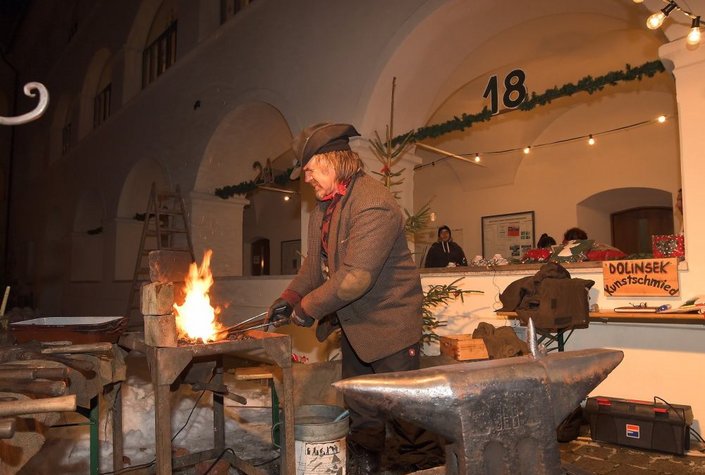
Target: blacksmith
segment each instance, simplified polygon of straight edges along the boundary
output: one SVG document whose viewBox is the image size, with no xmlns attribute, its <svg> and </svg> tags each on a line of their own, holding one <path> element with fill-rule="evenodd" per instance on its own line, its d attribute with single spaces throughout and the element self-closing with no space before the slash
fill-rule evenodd
<svg viewBox="0 0 705 475">
<path fill-rule="evenodd" d="M 410 254 L 405 235 L 403 214 L 394 197 L 381 182 L 365 174 L 361 158 L 349 147 L 349 138 L 361 135 L 350 124 L 322 123 L 305 128 L 294 141 L 293 147 L 300 161 L 306 183 L 313 187 L 318 202 L 310 217 L 306 258 L 298 274 L 270 309 L 270 322 L 283 321 L 289 318 L 297 325 L 308 327 L 317 321 L 316 336 L 322 342 L 337 328 L 341 328 L 342 377 L 419 369 L 419 343 L 422 333 L 422 292 L 419 274 Z M 346 399 L 350 415 L 350 432 L 348 436 L 349 473 L 380 473 L 379 465 L 385 439 L 385 418 L 375 409 Z"/>
</svg>

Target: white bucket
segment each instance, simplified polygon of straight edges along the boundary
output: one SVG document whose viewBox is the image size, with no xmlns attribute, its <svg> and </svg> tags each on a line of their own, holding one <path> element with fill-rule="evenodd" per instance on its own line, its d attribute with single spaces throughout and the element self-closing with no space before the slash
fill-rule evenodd
<svg viewBox="0 0 705 475">
<path fill-rule="evenodd" d="M 295 441 L 296 475 L 316 475 L 323 474 L 346 475 L 346 442 L 345 438 L 348 431 L 349 419 L 347 415 L 338 421 L 334 420 L 344 412 L 344 408 L 328 405 L 303 405 L 295 409 Z"/>
</svg>

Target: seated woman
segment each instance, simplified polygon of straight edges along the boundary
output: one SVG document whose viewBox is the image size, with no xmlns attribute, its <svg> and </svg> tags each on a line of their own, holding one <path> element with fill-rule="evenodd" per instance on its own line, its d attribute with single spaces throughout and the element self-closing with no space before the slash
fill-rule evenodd
<svg viewBox="0 0 705 475">
<path fill-rule="evenodd" d="M 429 268 L 444 267 L 468 266 L 467 261 L 463 250 L 459 245 L 452 241 L 451 231 L 449 227 L 444 225 L 438 228 L 438 241 L 433 243 L 427 254 L 424 267 Z"/>
</svg>

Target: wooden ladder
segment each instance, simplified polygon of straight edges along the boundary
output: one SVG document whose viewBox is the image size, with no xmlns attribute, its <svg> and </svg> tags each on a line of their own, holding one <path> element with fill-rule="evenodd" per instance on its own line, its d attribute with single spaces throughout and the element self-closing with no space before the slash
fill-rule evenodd
<svg viewBox="0 0 705 475">
<path fill-rule="evenodd" d="M 150 283 L 149 264 L 148 258 L 150 252 L 154 250 L 169 250 L 190 252 L 191 262 L 195 262 L 192 240 L 184 203 L 178 184 L 174 191 L 157 191 L 155 183 L 153 181 L 144 216 L 144 222 L 128 299 L 126 315 L 129 321 L 129 328 L 143 328 L 143 319 L 140 310 L 140 288 L 146 283 Z"/>
</svg>

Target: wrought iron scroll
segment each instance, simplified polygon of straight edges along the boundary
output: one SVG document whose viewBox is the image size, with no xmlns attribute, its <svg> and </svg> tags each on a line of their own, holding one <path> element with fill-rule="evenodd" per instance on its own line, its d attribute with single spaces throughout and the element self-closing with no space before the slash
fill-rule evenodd
<svg viewBox="0 0 705 475">
<path fill-rule="evenodd" d="M 39 93 L 39 101 L 34 110 L 16 117 L 8 117 L 0 116 L 0 125 L 18 125 L 30 122 L 42 116 L 48 107 L 49 97 L 48 91 L 44 85 L 38 82 L 29 82 L 24 87 L 24 95 L 31 97 L 35 97 L 37 92 Z"/>
</svg>

